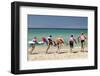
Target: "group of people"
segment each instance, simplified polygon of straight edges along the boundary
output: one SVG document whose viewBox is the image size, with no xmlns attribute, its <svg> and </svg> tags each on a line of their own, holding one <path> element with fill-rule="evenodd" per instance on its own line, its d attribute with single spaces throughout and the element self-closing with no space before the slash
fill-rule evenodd
<svg viewBox="0 0 100 76">
<path fill-rule="evenodd" d="M 46 53 L 48 53 L 48 48 L 49 50 L 50 46 L 57 46 L 59 51 L 60 47 L 61 46 L 59 45 L 64 44 L 64 42 L 63 38 L 57 38 L 55 41 L 52 37 L 52 36 L 51 34 L 48 38 L 42 37 L 42 42 L 40 43 L 44 43 L 42 44 L 46 43 L 48 47 L 47 48 Z M 68 41 L 69 47 L 70 45 L 70 50 L 72 51 L 74 47 L 75 42 L 77 45 L 77 39 L 78 39 L 78 43 L 80 40 L 81 46 L 81 51 L 84 51 L 84 48 L 85 42 L 87 38 L 84 34 L 85 33 L 81 33 L 80 36 L 76 39 L 72 34 L 70 37 Z M 34 37 L 32 41 L 36 44 L 33 45 L 38 44 L 38 38 L 36 37 Z M 34 45 L 33 47 L 35 47 Z"/>
<path fill-rule="evenodd" d="M 85 33 L 81 33 L 81 35 L 77 38 L 79 43 L 80 40 L 81 44 L 81 51 L 84 51 L 84 48 L 85 42 L 87 38 L 84 34 Z M 71 35 L 69 41 L 70 48 L 71 52 L 74 46 L 74 43 L 78 44 L 77 43 L 77 42 L 73 35 Z"/>
</svg>

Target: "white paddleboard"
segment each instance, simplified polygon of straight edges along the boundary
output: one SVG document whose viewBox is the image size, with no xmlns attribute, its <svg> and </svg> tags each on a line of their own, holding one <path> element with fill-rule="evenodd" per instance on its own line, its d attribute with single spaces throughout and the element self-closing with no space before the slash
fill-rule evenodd
<svg viewBox="0 0 100 76">
<path fill-rule="evenodd" d="M 40 45 L 45 43 L 41 41 L 37 43 L 36 43 L 32 41 L 27 42 L 30 44 L 37 44 Z"/>
<path fill-rule="evenodd" d="M 35 44 L 35 42 L 31 41 L 27 42 L 30 44 Z"/>
</svg>

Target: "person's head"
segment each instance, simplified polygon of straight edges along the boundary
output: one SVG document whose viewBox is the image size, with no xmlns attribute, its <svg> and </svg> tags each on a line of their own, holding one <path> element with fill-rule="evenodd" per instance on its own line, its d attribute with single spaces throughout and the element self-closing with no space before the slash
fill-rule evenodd
<svg viewBox="0 0 100 76">
<path fill-rule="evenodd" d="M 83 33 L 82 31 L 81 35 L 85 34 Z"/>
<path fill-rule="evenodd" d="M 73 37 L 73 35 L 70 36 Z"/>
<path fill-rule="evenodd" d="M 52 35 L 48 36 L 51 37 L 52 37 Z"/>
</svg>

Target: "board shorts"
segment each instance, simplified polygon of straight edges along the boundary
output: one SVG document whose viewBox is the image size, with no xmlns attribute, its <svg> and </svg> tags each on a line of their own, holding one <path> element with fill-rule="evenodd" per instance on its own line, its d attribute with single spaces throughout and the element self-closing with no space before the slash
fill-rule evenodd
<svg viewBox="0 0 100 76">
<path fill-rule="evenodd" d="M 74 44 L 74 42 L 73 41 L 69 41 L 70 47 L 71 48 L 73 48 Z"/>
<path fill-rule="evenodd" d="M 85 41 L 86 40 L 81 40 L 82 45 Z"/>
</svg>

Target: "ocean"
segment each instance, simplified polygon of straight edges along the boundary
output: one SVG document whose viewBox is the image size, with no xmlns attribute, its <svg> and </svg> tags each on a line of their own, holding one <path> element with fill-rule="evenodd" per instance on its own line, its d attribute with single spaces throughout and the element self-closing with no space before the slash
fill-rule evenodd
<svg viewBox="0 0 100 76">
<path fill-rule="evenodd" d="M 50 35 L 52 35 L 52 39 L 53 37 L 54 39 L 59 37 L 63 38 L 65 43 L 67 44 L 69 39 L 70 35 L 72 35 L 77 39 L 82 32 L 87 36 L 88 36 L 88 29 L 75 29 L 61 28 L 28 28 L 28 34 L 27 38 L 28 36 L 28 41 L 30 41 L 35 37 L 39 38 L 38 39 L 38 41 L 42 41 L 42 37 L 46 37 L 46 38 Z M 80 46 L 80 42 L 79 41 L 77 45 L 74 46 Z M 87 47 L 87 42 L 85 44 Z M 31 47 L 29 45 L 28 43 L 28 47 Z"/>
</svg>

